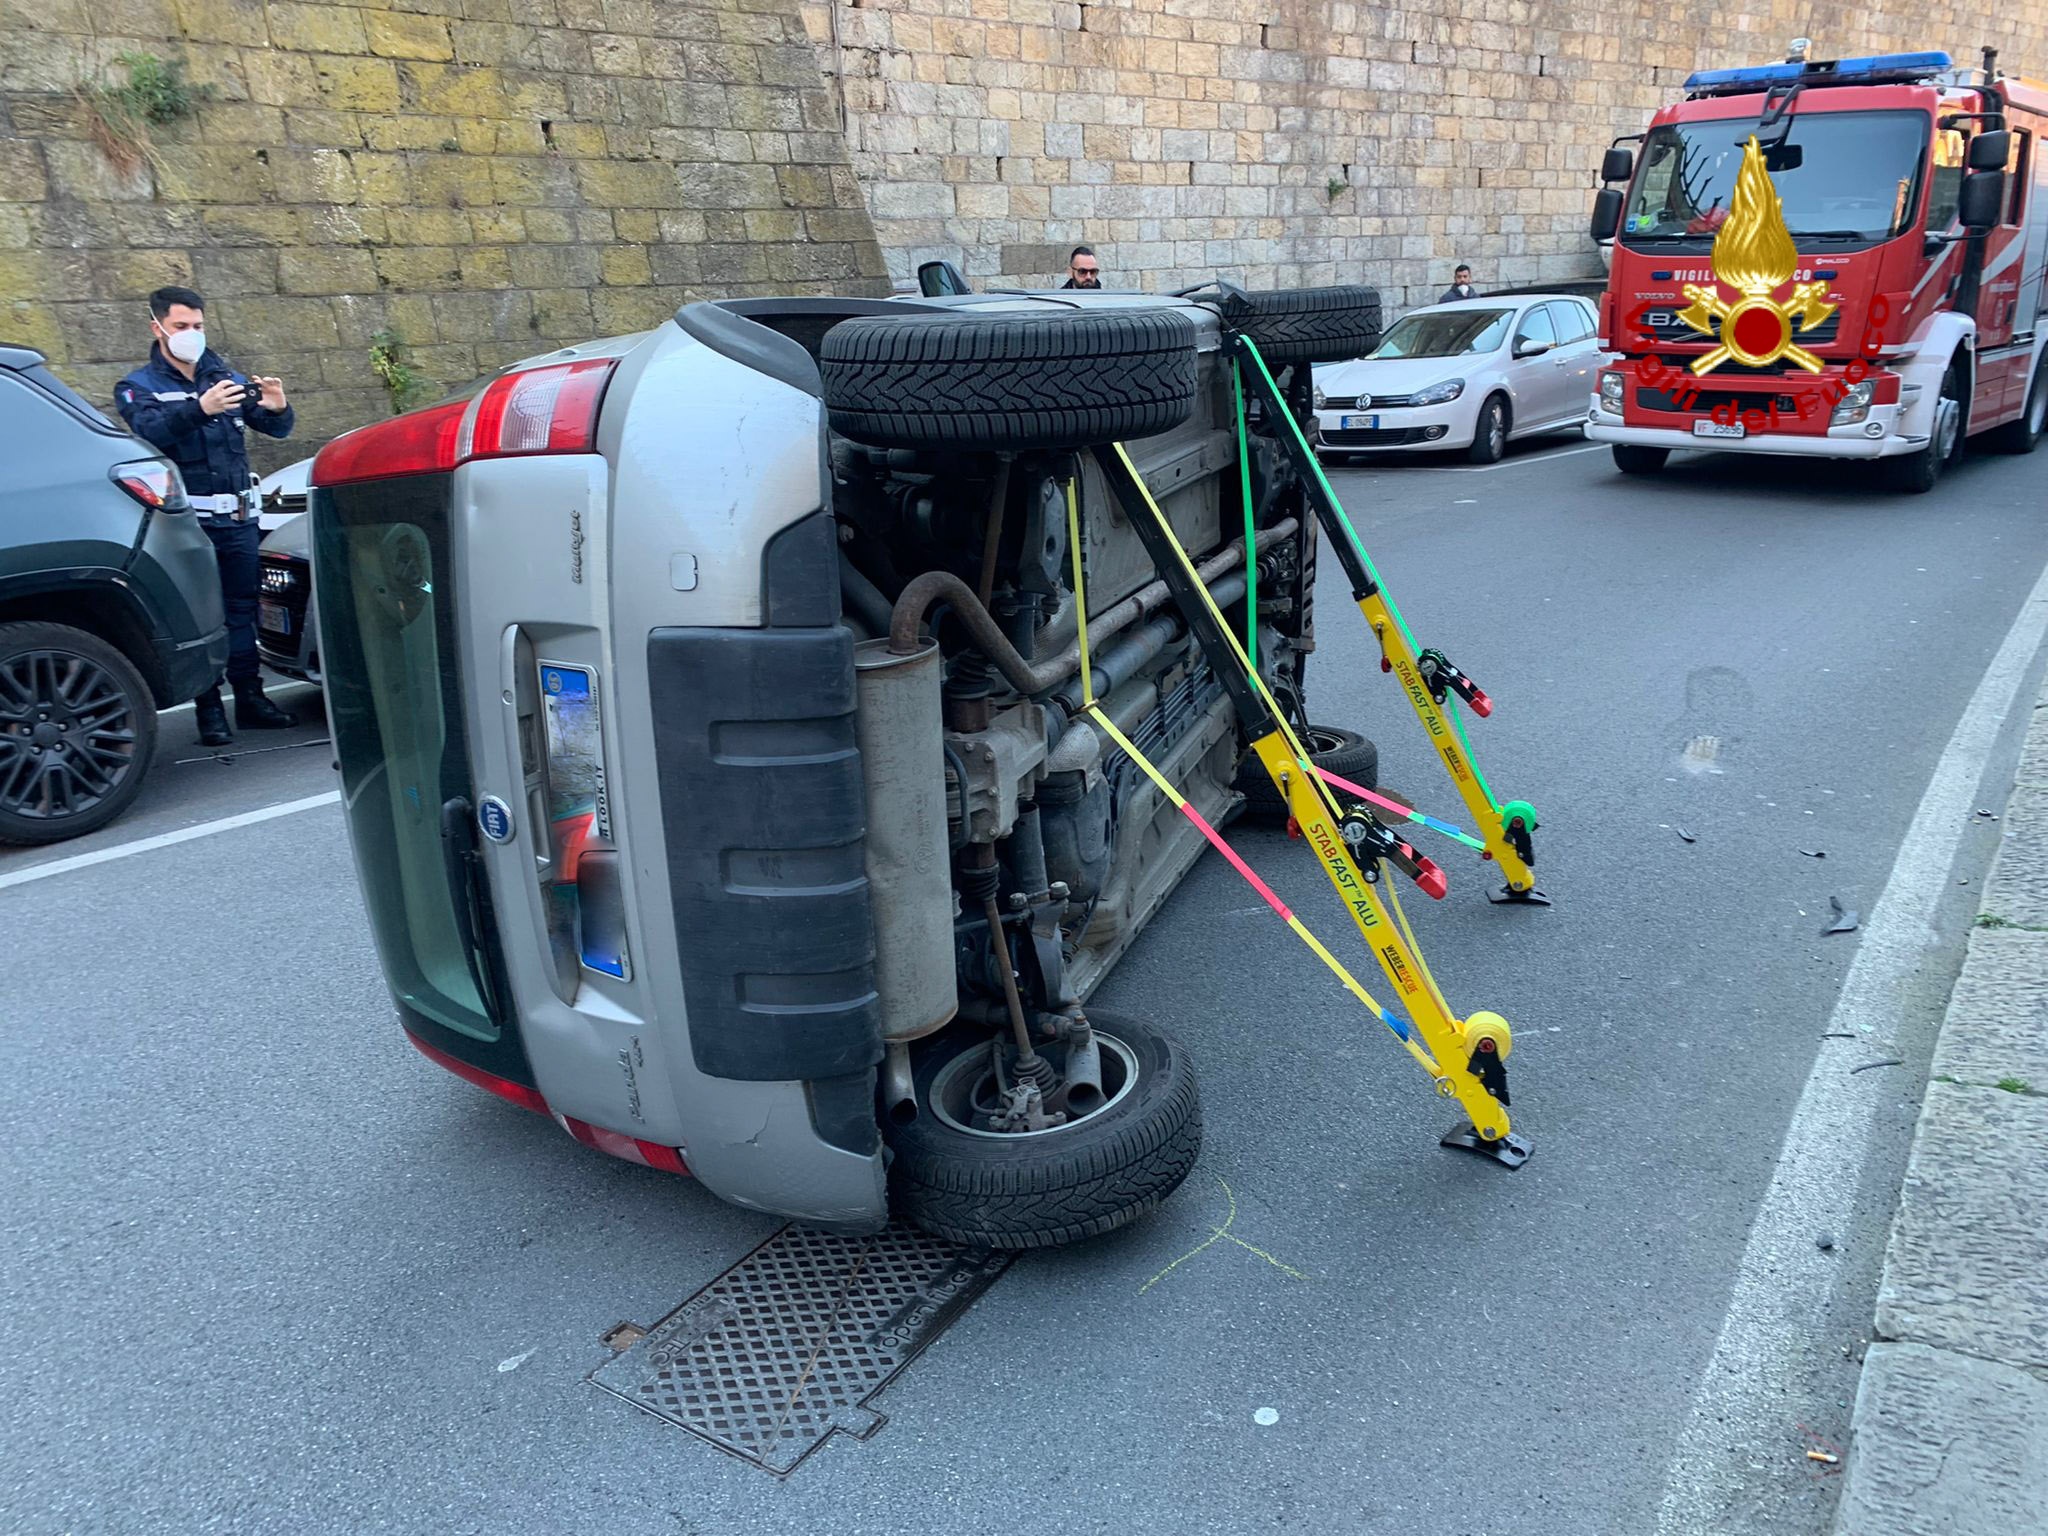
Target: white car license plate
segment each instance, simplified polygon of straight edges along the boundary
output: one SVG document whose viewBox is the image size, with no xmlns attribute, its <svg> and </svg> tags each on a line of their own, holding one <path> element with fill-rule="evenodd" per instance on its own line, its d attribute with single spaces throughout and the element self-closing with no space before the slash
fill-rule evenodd
<svg viewBox="0 0 2048 1536">
<path fill-rule="evenodd" d="M 1694 423 L 1692 427 L 1693 436 L 1708 438 L 1739 439 L 1746 437 L 1746 427 L 1741 423 L 1724 423 L 1707 420 L 1701 420 Z"/>
<path fill-rule="evenodd" d="M 1381 421 L 1378 414 L 1349 414 L 1340 417 L 1340 430 L 1377 430 Z"/>
<path fill-rule="evenodd" d="M 291 631 L 291 617 L 289 611 L 280 605 L 262 601 L 259 605 L 259 624 L 264 630 L 281 635 L 289 635 Z"/>
</svg>

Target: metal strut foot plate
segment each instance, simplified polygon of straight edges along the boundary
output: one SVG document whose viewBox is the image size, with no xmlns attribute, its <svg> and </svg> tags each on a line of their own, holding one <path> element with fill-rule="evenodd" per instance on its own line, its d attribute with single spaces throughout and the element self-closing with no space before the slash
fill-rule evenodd
<svg viewBox="0 0 2048 1536">
<path fill-rule="evenodd" d="M 1526 1163 L 1533 1152 L 1533 1146 L 1525 1137 L 1512 1133 L 1494 1141 L 1480 1136 L 1475 1128 L 1468 1124 L 1444 1135 L 1439 1144 L 1445 1148 L 1468 1151 L 1491 1160 L 1512 1171 Z"/>
<path fill-rule="evenodd" d="M 1487 899 L 1494 904 L 1520 904 L 1550 906 L 1554 903 L 1546 894 L 1534 888 L 1518 892 L 1505 884 L 1500 888 L 1486 890 Z"/>
</svg>

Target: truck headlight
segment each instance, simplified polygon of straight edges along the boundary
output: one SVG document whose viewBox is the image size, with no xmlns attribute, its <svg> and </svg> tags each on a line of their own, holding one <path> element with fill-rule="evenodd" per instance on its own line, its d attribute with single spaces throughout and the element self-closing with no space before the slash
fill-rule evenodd
<svg viewBox="0 0 2048 1536">
<path fill-rule="evenodd" d="M 1868 415 L 1876 381 L 1866 379 L 1848 387 L 1846 393 L 1833 409 L 1830 425 L 1835 426 L 1861 423 Z"/>
<path fill-rule="evenodd" d="M 1429 406 L 1447 403 L 1456 399 L 1462 394 L 1464 383 L 1463 378 L 1454 378 L 1439 382 L 1414 394 L 1411 402 L 1417 406 Z"/>
<path fill-rule="evenodd" d="M 1326 401 L 1325 391 L 1318 385 L 1313 387 L 1312 405 L 1314 409 L 1319 411 L 1324 409 Z"/>
<path fill-rule="evenodd" d="M 1599 376 L 1599 398 L 1602 409 L 1620 415 L 1624 409 L 1624 375 L 1618 370 L 1604 370 Z"/>
</svg>

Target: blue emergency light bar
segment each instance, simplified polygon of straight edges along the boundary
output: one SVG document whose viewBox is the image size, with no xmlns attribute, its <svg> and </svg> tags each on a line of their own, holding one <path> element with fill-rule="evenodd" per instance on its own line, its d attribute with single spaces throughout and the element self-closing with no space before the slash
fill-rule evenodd
<svg viewBox="0 0 2048 1536">
<path fill-rule="evenodd" d="M 1949 54 L 1938 51 L 1867 56 L 1836 61 L 1788 62 L 1762 66 L 1696 72 L 1688 77 L 1683 87 L 1690 96 L 1749 93 L 1789 84 L 1813 85 L 1898 83 L 1921 80 L 1950 71 L 1953 66 Z"/>
</svg>

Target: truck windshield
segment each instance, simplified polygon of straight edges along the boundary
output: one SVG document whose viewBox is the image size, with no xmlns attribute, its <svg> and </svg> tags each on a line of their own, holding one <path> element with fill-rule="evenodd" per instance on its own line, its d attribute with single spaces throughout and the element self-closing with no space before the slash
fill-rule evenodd
<svg viewBox="0 0 2048 1536">
<path fill-rule="evenodd" d="M 1505 341 L 1510 310 L 1452 310 L 1418 313 L 1403 318 L 1388 331 L 1377 349 L 1369 355 L 1373 359 L 1440 358 L 1493 352 Z"/>
<path fill-rule="evenodd" d="M 1621 241 L 1625 246 L 1706 248 L 1729 211 L 1746 141 L 1756 133 L 1793 239 L 1831 245 L 1872 244 L 1900 234 L 1915 222 L 1930 119 L 1923 113 L 1900 110 L 1795 114 L 1781 140 L 1750 117 L 1665 124 L 1650 131 L 1622 226 Z"/>
</svg>

